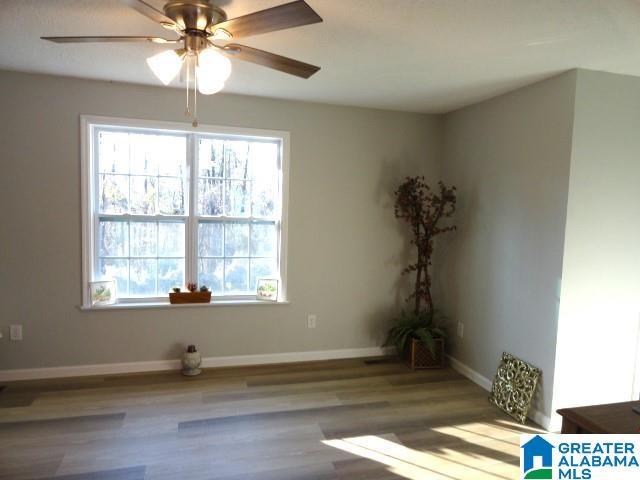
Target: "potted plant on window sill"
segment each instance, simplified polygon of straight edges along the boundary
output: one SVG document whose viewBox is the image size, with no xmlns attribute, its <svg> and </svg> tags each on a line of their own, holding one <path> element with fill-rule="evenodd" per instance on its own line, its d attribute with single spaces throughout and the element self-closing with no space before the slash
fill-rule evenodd
<svg viewBox="0 0 640 480">
<path fill-rule="evenodd" d="M 384 346 L 396 346 L 398 353 L 412 369 L 427 368 L 440 368 L 444 366 L 444 343 L 446 336 L 445 330 L 440 326 L 442 317 L 435 311 L 431 288 L 432 283 L 429 268 L 431 267 L 435 236 L 455 230 L 453 225 L 441 226 L 440 222 L 444 219 L 452 216 L 455 210 L 456 200 L 456 187 L 445 187 L 442 182 L 438 182 L 438 192 L 433 192 L 422 176 L 406 178 L 395 193 L 394 215 L 410 224 L 413 237 L 411 244 L 416 246 L 417 254 L 416 262 L 406 267 L 401 274 L 416 273 L 415 282 L 413 291 L 406 300 L 415 302 L 410 312 L 403 311 L 393 327 L 389 331 Z"/>
<path fill-rule="evenodd" d="M 211 303 L 211 292 L 206 285 L 202 285 L 198 291 L 196 283 L 189 283 L 187 286 L 187 292 L 182 292 L 180 288 L 178 287 L 173 288 L 173 291 L 169 293 L 169 299 L 171 304 L 207 303 Z"/>
</svg>

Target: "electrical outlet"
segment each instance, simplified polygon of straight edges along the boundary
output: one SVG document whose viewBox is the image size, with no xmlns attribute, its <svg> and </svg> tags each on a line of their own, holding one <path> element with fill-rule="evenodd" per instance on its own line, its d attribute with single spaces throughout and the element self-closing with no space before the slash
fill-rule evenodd
<svg viewBox="0 0 640 480">
<path fill-rule="evenodd" d="M 17 324 L 15 325 L 10 325 L 10 339 L 13 341 L 19 341 L 23 340 L 23 334 L 22 325 Z"/>
<path fill-rule="evenodd" d="M 317 320 L 317 316 L 313 314 L 309 314 L 307 320 L 308 328 L 311 329 L 315 329 L 316 327 Z"/>
<path fill-rule="evenodd" d="M 463 338 L 464 334 L 464 325 L 462 322 L 458 322 L 457 325 L 457 333 L 458 337 Z"/>
</svg>

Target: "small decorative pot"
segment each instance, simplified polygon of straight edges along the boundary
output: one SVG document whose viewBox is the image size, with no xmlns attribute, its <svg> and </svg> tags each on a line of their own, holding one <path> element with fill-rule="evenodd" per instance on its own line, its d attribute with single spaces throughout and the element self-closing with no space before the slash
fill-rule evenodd
<svg viewBox="0 0 640 480">
<path fill-rule="evenodd" d="M 184 353 L 182 361 L 183 367 L 182 374 L 186 376 L 195 376 L 200 374 L 202 370 L 198 367 L 201 365 L 201 354 L 196 349 L 195 345 L 189 345 L 186 352 Z"/>
</svg>

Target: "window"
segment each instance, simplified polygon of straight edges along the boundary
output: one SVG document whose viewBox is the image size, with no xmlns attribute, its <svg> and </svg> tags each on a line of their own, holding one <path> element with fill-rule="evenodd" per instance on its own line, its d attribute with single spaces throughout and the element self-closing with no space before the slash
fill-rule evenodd
<svg viewBox="0 0 640 480">
<path fill-rule="evenodd" d="M 171 288 L 193 282 L 210 287 L 214 297 L 231 300 L 245 300 L 254 297 L 258 278 L 281 278 L 284 293 L 284 213 L 285 185 L 284 154 L 288 148 L 287 133 L 211 127 L 200 127 L 196 130 L 173 124 L 83 117 L 84 243 L 85 306 L 89 306 L 88 281 L 114 278 L 120 302 L 151 302 L 166 301 Z"/>
</svg>

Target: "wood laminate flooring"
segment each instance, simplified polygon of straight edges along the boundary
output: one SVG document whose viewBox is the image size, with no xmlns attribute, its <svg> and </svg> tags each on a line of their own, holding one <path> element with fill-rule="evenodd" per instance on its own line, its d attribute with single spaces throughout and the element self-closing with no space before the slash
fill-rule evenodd
<svg viewBox="0 0 640 480">
<path fill-rule="evenodd" d="M 0 393 L 0 480 L 50 479 L 79 480 L 340 480 L 348 479 L 509 480 L 519 477 L 519 434 L 542 431 L 533 424 L 521 426 L 487 403 L 487 393 L 451 369 L 414 372 L 392 358 L 340 360 L 264 366 L 206 369 L 197 377 L 183 377 L 177 372 L 166 372 L 18 382 L 9 383 Z"/>
</svg>

